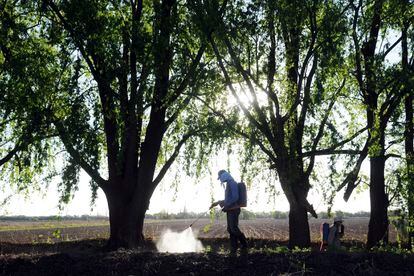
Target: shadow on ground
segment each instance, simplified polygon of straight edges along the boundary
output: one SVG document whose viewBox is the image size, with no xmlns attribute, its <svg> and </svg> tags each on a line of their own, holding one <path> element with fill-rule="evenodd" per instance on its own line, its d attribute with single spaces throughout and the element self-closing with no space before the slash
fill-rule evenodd
<svg viewBox="0 0 414 276">
<path fill-rule="evenodd" d="M 122 250 L 107 252 L 102 249 L 105 244 L 105 240 L 86 240 L 48 244 L 22 244 L 0 243 L 0 275 L 176 275 L 180 274 L 189 275 L 278 275 L 282 274 L 319 275 L 413 275 L 414 267 L 414 256 L 382 252 L 380 253 L 356 252 L 330 253 L 317 251 L 317 244 L 312 245 L 314 250 L 307 252 L 284 252 L 280 250 L 287 243 L 265 240 L 250 240 L 251 249 L 248 255 L 229 256 L 228 251 L 228 239 L 207 239 L 201 240 L 207 249 L 207 253 L 188 253 L 178 254 L 156 253 L 154 243 L 148 239 L 140 250 Z"/>
</svg>

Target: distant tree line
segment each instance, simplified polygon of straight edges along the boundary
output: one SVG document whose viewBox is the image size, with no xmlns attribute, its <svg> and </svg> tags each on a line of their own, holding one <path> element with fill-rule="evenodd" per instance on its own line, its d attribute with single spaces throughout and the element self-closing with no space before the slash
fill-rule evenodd
<svg viewBox="0 0 414 276">
<path fill-rule="evenodd" d="M 201 217 L 207 219 L 212 217 L 207 213 L 202 214 L 200 213 L 186 212 L 174 213 L 160 212 L 158 213 L 150 214 L 146 214 L 146 219 L 167 219 L 165 220 L 174 219 L 189 219 Z M 245 220 L 265 218 L 276 219 L 287 219 L 289 215 L 289 212 L 276 211 L 268 212 L 252 212 L 245 209 L 242 209 L 240 216 L 240 220 Z M 318 212 L 318 218 L 332 220 L 334 216 L 338 216 L 344 218 L 370 218 L 370 212 L 361 211 L 353 213 L 338 211 L 330 214 L 326 212 Z M 225 219 L 225 213 L 218 212 L 214 215 L 214 219 L 215 218 Z"/>
<path fill-rule="evenodd" d="M 106 216 L 91 216 L 87 215 L 75 216 L 27 216 L 22 215 L 18 216 L 0 216 L 0 221 L 63 221 L 80 220 L 84 221 L 97 220 L 106 220 L 109 218 Z"/>
<path fill-rule="evenodd" d="M 108 220 L 108 216 L 92 216 L 88 215 L 74 216 L 22 216 L 0 216 L 0 221 L 62 221 L 81 220 L 85 221 L 102 220 Z M 177 213 L 160 212 L 152 214 L 146 214 L 145 219 L 164 220 L 187 219 L 194 219 L 200 217 L 204 219 L 208 219 L 212 218 L 210 214 L 208 213 L 181 212 Z M 289 212 L 274 211 L 270 212 L 253 212 L 243 209 L 241 210 L 240 219 L 245 220 L 265 218 L 276 219 L 287 219 Z M 367 218 L 370 216 L 369 212 L 359 211 L 361 212 L 352 213 L 337 211 L 329 216 L 327 212 L 322 212 L 318 213 L 318 217 L 322 219 L 332 219 L 333 215 L 342 217 L 343 218 L 355 218 L 353 217 Z M 225 219 L 225 213 L 221 212 L 216 212 L 213 217 L 214 219 Z"/>
</svg>

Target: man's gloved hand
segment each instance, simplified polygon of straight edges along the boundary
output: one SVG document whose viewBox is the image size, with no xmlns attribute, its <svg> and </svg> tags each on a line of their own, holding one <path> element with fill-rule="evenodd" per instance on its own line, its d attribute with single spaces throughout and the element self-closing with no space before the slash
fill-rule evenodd
<svg viewBox="0 0 414 276">
<path fill-rule="evenodd" d="M 210 209 L 218 205 L 220 205 L 222 208 L 224 205 L 224 200 L 220 200 L 220 201 L 213 202 L 210 207 L 209 209 Z"/>
<path fill-rule="evenodd" d="M 211 209 L 218 205 L 220 203 L 218 202 L 213 202 L 209 208 L 210 209 Z"/>
</svg>

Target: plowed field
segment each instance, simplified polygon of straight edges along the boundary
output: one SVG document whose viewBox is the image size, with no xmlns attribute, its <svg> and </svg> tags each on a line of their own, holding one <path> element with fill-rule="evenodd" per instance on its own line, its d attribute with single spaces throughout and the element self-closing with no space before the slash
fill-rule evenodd
<svg viewBox="0 0 414 276">
<path fill-rule="evenodd" d="M 318 252 L 319 228 L 323 220 L 310 220 L 312 243 L 312 251 L 287 251 L 288 225 L 286 220 L 262 219 L 241 221 L 239 225 L 248 238 L 250 248 L 248 254 L 228 255 L 228 240 L 225 221 L 220 220 L 211 222 L 205 218 L 194 224 L 193 228 L 203 244 L 209 250 L 202 253 L 192 253 L 172 254 L 156 252 L 154 244 L 164 230 L 169 229 L 179 232 L 187 228 L 194 220 L 182 220 L 166 221 L 148 220 L 145 225 L 146 240 L 141 249 L 133 250 L 104 251 L 104 247 L 109 230 L 108 221 L 26 222 L 0 222 L 0 275 L 227 275 L 369 275 L 414 275 L 414 255 L 409 253 L 367 252 L 361 248 L 366 238 L 368 219 L 345 219 L 346 231 L 344 244 L 351 250 L 337 253 Z M 395 231 L 391 228 L 391 241 L 395 240 Z"/>
</svg>

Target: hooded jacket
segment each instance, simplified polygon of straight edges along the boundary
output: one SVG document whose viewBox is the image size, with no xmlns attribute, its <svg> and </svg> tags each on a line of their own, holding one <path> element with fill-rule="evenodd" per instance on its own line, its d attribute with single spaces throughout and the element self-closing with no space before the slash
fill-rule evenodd
<svg viewBox="0 0 414 276">
<path fill-rule="evenodd" d="M 220 174 L 219 179 L 221 183 L 226 182 L 225 193 L 225 197 L 223 206 L 222 206 L 224 210 L 229 210 L 239 208 L 238 203 L 239 196 L 238 185 L 236 181 L 233 178 L 228 172 L 225 171 Z"/>
</svg>

